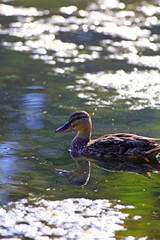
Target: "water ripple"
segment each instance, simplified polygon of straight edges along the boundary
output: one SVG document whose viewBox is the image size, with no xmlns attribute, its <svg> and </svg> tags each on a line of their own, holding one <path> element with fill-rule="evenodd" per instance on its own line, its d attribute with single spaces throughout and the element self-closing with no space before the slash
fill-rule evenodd
<svg viewBox="0 0 160 240">
<path fill-rule="evenodd" d="M 159 92 L 159 80 L 160 58 L 159 54 L 160 48 L 159 22 L 160 8 L 157 0 L 151 3 L 125 4 L 117 0 L 111 1 L 100 0 L 95 3 L 89 3 L 86 9 L 79 9 L 74 5 L 62 7 L 56 10 L 54 15 L 50 16 L 48 10 L 38 10 L 34 8 L 15 7 L 7 4 L 0 4 L 0 14 L 6 16 L 15 16 L 14 21 L 9 24 L 8 29 L 1 24 L 0 29 L 0 34 L 17 37 L 18 41 L 13 41 L 3 40 L 1 45 L 14 51 L 29 52 L 31 59 L 44 61 L 47 64 L 53 65 L 53 72 L 56 74 L 66 74 L 65 69 L 71 69 L 76 78 L 76 82 L 80 79 L 86 79 L 85 83 L 89 85 L 81 91 L 78 90 L 78 85 L 71 86 L 66 82 L 66 87 L 68 90 L 72 88 L 77 90 L 77 97 L 85 100 L 87 104 L 99 105 L 100 106 L 110 105 L 110 102 L 116 103 L 121 99 L 124 104 L 131 109 L 140 109 L 148 107 L 155 108 L 159 108 L 160 103 Z M 96 89 L 92 84 L 96 84 L 107 88 L 108 94 L 105 99 L 100 92 L 97 93 Z M 94 91 L 88 93 L 87 87 L 94 88 Z M 114 94 L 110 90 L 111 88 L 115 90 Z"/>
</svg>

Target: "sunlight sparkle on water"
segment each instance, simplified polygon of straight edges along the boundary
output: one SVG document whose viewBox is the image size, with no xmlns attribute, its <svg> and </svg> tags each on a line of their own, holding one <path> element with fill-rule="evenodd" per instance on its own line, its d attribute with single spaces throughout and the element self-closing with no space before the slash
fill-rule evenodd
<svg viewBox="0 0 160 240">
<path fill-rule="evenodd" d="M 22 236 L 37 239 L 37 240 L 47 235 L 48 239 L 52 239 L 52 236 L 57 237 L 63 237 L 71 239 L 84 238 L 90 239 L 97 238 L 102 238 L 106 235 L 107 239 L 114 239 L 116 231 L 125 230 L 124 226 L 124 220 L 130 214 L 123 213 L 119 210 L 122 209 L 128 208 L 128 206 L 118 204 L 117 206 L 112 207 L 112 204 L 107 200 L 91 200 L 83 198 L 79 199 L 78 198 L 74 199 L 65 199 L 62 201 L 47 201 L 42 199 L 33 206 L 31 205 L 26 205 L 26 200 L 22 200 L 19 202 L 17 202 L 7 210 L 0 208 L 0 228 L 2 236 L 8 236 L 12 237 L 16 234 L 21 234 Z M 54 224 L 54 228 L 52 227 Z"/>
<path fill-rule="evenodd" d="M 10 16 L 18 16 L 16 15 L 23 16 L 43 16 L 44 14 L 48 14 L 49 12 L 48 10 L 42 11 L 38 11 L 36 8 L 32 7 L 28 8 L 20 7 L 15 7 L 8 5 L 4 4 L 0 4 L 0 13 L 1 15 Z"/>
<path fill-rule="evenodd" d="M 138 5 L 137 10 L 142 12 L 146 15 L 148 16 L 152 16 L 156 14 L 160 14 L 160 7 L 155 6 L 150 4 L 146 5 L 148 6 L 142 5 L 144 6 L 139 6 Z"/>
<path fill-rule="evenodd" d="M 117 95 L 116 96 L 112 96 L 112 100 L 113 102 L 117 100 L 122 98 L 127 100 L 130 99 L 135 99 L 135 105 L 130 108 L 135 109 L 140 109 L 148 106 L 149 107 L 153 107 L 160 108 L 160 87 L 159 74 L 155 71 L 147 72 L 138 72 L 126 73 L 123 71 L 117 71 L 115 74 L 107 73 L 92 74 L 88 73 L 89 74 L 84 74 L 84 79 L 87 79 L 90 83 L 97 85 L 103 86 L 107 88 L 112 88 L 116 90 L 117 91 Z M 82 94 L 79 96 L 82 97 Z M 89 96 L 86 97 L 89 98 Z"/>
<path fill-rule="evenodd" d="M 70 6 L 68 7 L 61 7 L 60 10 L 62 12 L 69 15 L 76 11 L 77 9 L 77 7 L 75 6 Z"/>
</svg>

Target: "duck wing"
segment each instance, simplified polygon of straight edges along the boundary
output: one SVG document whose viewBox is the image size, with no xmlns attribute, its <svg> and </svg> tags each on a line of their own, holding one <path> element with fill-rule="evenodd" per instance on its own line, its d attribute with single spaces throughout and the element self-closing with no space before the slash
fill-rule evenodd
<svg viewBox="0 0 160 240">
<path fill-rule="evenodd" d="M 147 147 L 145 146 L 151 147 L 155 147 L 160 146 L 160 144 L 155 141 L 155 139 L 151 138 L 150 138 L 139 136 L 132 134 L 123 133 L 120 133 L 116 134 L 108 134 L 101 137 L 97 139 L 92 141 L 89 143 L 90 147 L 94 145 L 98 147 L 107 147 L 115 145 L 118 146 L 122 147 L 126 146 L 127 147 L 125 148 Z"/>
<path fill-rule="evenodd" d="M 155 141 L 155 139 L 135 135 L 133 134 L 119 133 L 117 134 L 108 134 L 90 142 L 89 143 L 87 147 L 91 154 L 96 157 L 103 159 L 110 158 L 111 156 L 120 158 L 121 155 L 123 158 L 126 156 L 134 157 L 138 157 L 135 155 L 139 154 L 139 158 L 144 157 L 147 151 L 149 151 L 155 148 L 160 147 L 160 144 Z"/>
</svg>

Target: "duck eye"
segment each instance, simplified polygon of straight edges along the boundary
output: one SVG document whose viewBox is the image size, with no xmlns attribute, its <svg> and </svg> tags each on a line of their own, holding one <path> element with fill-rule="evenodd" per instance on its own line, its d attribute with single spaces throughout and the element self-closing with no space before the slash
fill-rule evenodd
<svg viewBox="0 0 160 240">
<path fill-rule="evenodd" d="M 80 117 L 75 117 L 75 118 L 71 120 L 71 124 L 72 123 L 77 120 L 82 118 Z"/>
</svg>

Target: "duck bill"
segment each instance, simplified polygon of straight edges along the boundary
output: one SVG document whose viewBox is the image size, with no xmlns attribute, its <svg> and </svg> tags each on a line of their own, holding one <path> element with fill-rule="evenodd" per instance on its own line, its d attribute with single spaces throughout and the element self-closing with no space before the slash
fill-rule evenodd
<svg viewBox="0 0 160 240">
<path fill-rule="evenodd" d="M 69 122 L 68 121 L 65 125 L 59 128 L 55 131 L 56 133 L 59 132 L 64 132 L 70 129 L 72 129 L 71 123 Z"/>
</svg>

